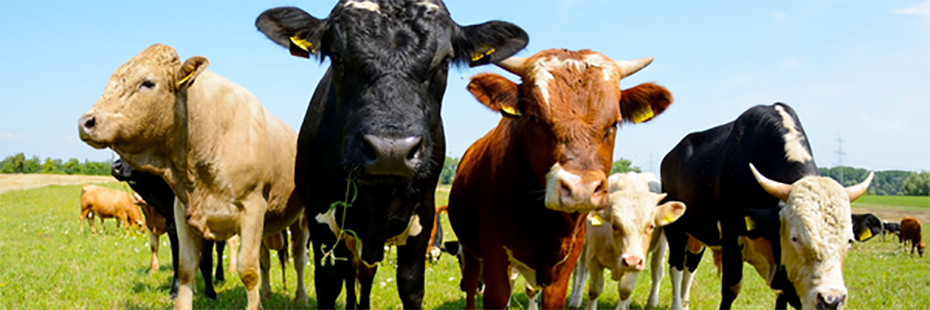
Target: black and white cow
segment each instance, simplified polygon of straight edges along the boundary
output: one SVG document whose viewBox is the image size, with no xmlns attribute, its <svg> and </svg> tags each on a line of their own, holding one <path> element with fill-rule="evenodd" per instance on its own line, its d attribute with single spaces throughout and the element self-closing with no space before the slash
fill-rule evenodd
<svg viewBox="0 0 930 310">
<path fill-rule="evenodd" d="M 895 235 L 896 236 L 900 239 L 900 223 L 896 223 L 883 221 L 882 223 L 883 227 L 882 236 L 882 241 L 884 241 L 884 238 L 886 233 Z"/>
<path fill-rule="evenodd" d="M 173 281 L 170 292 L 171 299 L 177 298 L 179 287 L 178 269 L 179 265 L 179 244 L 174 213 L 174 206 L 175 194 L 164 179 L 156 175 L 134 169 L 119 158 L 111 164 L 111 173 L 117 180 L 127 182 L 134 191 L 139 194 L 146 203 L 155 208 L 157 212 L 164 217 L 172 255 Z M 204 293 L 208 298 L 216 300 L 217 296 L 213 284 L 213 275 L 211 271 L 213 264 L 213 256 L 214 242 L 218 259 L 215 274 L 216 282 L 225 282 L 222 260 L 226 242 L 203 239 L 201 247 L 200 270 L 204 279 L 205 289 Z"/>
<path fill-rule="evenodd" d="M 721 309 L 730 308 L 740 289 L 743 261 L 751 263 L 772 289 L 780 292 L 776 306 L 783 309 L 789 301 L 795 308 L 839 308 L 846 304 L 847 290 L 843 281 L 842 266 L 847 249 L 853 238 L 849 202 L 864 194 L 872 175 L 861 184 L 845 189 L 833 179 L 820 177 L 805 133 L 795 112 L 788 105 L 777 103 L 771 106 L 756 106 L 749 109 L 732 122 L 686 136 L 661 162 L 662 187 L 668 194 L 666 201 L 680 200 L 688 206 L 684 215 L 677 221 L 665 227 L 670 253 L 669 261 L 673 292 L 672 309 L 687 308 L 690 287 L 704 247 L 686 250 L 689 237 L 696 239 L 700 244 L 722 251 L 722 294 Z"/>
<path fill-rule="evenodd" d="M 445 153 L 445 143 L 440 110 L 450 64 L 482 65 L 503 60 L 527 46 L 528 36 L 522 29 L 510 23 L 496 21 L 461 27 L 452 20 L 444 4 L 437 0 L 344 0 L 338 2 L 327 18 L 318 19 L 297 8 L 281 7 L 267 10 L 257 18 L 256 25 L 269 39 L 288 49 L 295 56 L 329 58 L 332 64 L 314 91 L 299 134 L 295 175 L 296 191 L 306 207 L 307 216 L 320 222 L 312 227 L 315 270 L 315 285 L 320 308 L 333 308 L 344 283 L 347 288 L 346 308 L 368 308 L 372 280 L 378 263 L 384 259 L 384 244 L 397 244 L 397 287 L 404 309 L 421 308 L 423 294 L 425 256 L 434 217 L 434 193 Z M 334 245 L 336 257 L 352 257 L 351 262 L 338 261 L 333 265 L 320 260 Z M 335 202 L 344 201 L 349 197 L 351 208 L 331 208 Z M 361 300 L 355 300 L 355 276 L 361 284 Z M 342 235 L 346 241 L 337 243 L 336 235 Z"/>
<path fill-rule="evenodd" d="M 856 241 L 863 242 L 868 240 L 883 233 L 883 226 L 881 220 L 873 214 L 869 213 L 865 214 L 852 214 L 852 221 L 853 225 L 852 228 Z"/>
</svg>

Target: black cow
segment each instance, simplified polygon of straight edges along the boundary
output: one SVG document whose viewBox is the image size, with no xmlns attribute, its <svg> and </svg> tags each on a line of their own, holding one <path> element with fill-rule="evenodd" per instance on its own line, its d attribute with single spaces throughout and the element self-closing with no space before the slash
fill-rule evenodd
<svg viewBox="0 0 930 310">
<path fill-rule="evenodd" d="M 882 241 L 884 241 L 885 234 L 888 233 L 894 234 L 896 237 L 897 235 L 900 241 L 900 223 L 886 222 L 883 221 Z"/>
<path fill-rule="evenodd" d="M 853 225 L 852 230 L 855 236 L 856 241 L 863 242 L 883 233 L 883 229 L 882 221 L 877 217 L 870 213 L 865 214 L 852 214 L 852 221 Z"/>
<path fill-rule="evenodd" d="M 521 28 L 509 23 L 497 21 L 462 27 L 452 20 L 444 4 L 437 0 L 344 0 L 338 2 L 327 18 L 318 19 L 297 8 L 283 7 L 266 10 L 257 18 L 256 25 L 268 38 L 289 50 L 294 56 L 330 58 L 331 66 L 316 87 L 299 133 L 295 174 L 296 192 L 306 207 L 307 216 L 329 224 L 312 225 L 316 289 L 319 308 L 333 308 L 344 283 L 347 288 L 346 308 L 368 308 L 371 285 L 377 264 L 383 260 L 386 240 L 399 245 L 397 252 L 397 287 L 404 309 L 421 308 L 423 295 L 425 255 L 434 217 L 434 194 L 445 153 L 445 143 L 440 110 L 450 64 L 481 65 L 500 61 L 523 49 L 528 42 L 528 36 Z M 334 266 L 320 260 L 335 246 L 336 257 L 353 257 L 353 262 L 336 261 Z M 355 300 L 354 280 L 357 272 L 354 266 L 372 271 L 360 272 L 361 300 Z M 338 244 L 335 236 L 342 228 L 354 234 Z M 346 200 L 353 206 L 331 208 L 335 202 Z M 344 243 L 355 244 L 350 251 Z"/>
<path fill-rule="evenodd" d="M 177 297 L 179 286 L 178 270 L 179 264 L 179 247 L 176 224 L 174 216 L 174 203 L 175 195 L 173 191 L 163 179 L 156 175 L 136 170 L 124 163 L 120 158 L 111 164 L 111 173 L 117 180 L 127 182 L 133 190 L 137 193 L 160 214 L 165 218 L 166 229 L 169 239 L 172 254 L 173 280 L 170 295 L 172 299 Z M 213 275 L 210 271 L 213 265 L 213 256 L 214 242 L 218 260 L 215 272 L 216 281 L 220 283 L 225 281 L 222 260 L 226 242 L 203 239 L 201 251 L 200 269 L 205 285 L 205 294 L 208 298 L 216 300 L 217 296 L 213 284 Z"/>
<path fill-rule="evenodd" d="M 787 105 L 777 103 L 771 106 L 756 106 L 746 111 L 734 121 L 700 132 L 691 133 L 666 155 L 661 164 L 662 187 L 668 194 L 665 201 L 683 201 L 689 208 L 679 220 L 665 227 L 670 252 L 669 261 L 673 292 L 672 310 L 687 306 L 689 288 L 703 251 L 702 246 L 688 248 L 689 236 L 702 244 L 722 251 L 722 294 L 721 309 L 730 308 L 739 291 L 744 260 L 752 263 L 773 289 L 780 290 L 776 308 L 786 308 L 786 302 L 797 308 L 836 308 L 845 304 L 846 290 L 842 277 L 842 261 L 852 237 L 849 202 L 865 192 L 871 177 L 862 184 L 844 190 L 835 180 L 820 177 L 805 133 L 795 112 Z M 816 257 L 824 250 L 824 262 L 811 262 L 808 257 Z M 813 281 L 814 273 L 823 278 Z M 818 269 L 831 267 L 829 271 Z"/>
</svg>

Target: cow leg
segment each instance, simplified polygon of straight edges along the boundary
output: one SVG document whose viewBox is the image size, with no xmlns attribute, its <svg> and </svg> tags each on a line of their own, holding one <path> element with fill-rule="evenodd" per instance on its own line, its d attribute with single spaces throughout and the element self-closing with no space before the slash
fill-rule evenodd
<svg viewBox="0 0 930 310">
<path fill-rule="evenodd" d="M 466 293 L 466 305 L 465 309 L 476 309 L 475 300 L 475 296 L 477 292 L 479 279 L 482 272 L 481 261 L 469 250 L 462 248 L 459 249 L 463 259 L 461 268 L 463 276 L 462 283 L 462 288 Z"/>
<path fill-rule="evenodd" d="M 308 261 L 307 244 L 309 240 L 309 232 L 306 221 L 306 218 L 302 216 L 298 221 L 291 225 L 291 248 L 294 267 L 297 277 L 296 290 L 294 299 L 306 305 L 309 299 L 306 290 L 304 281 L 305 269 Z"/>
<path fill-rule="evenodd" d="M 226 245 L 226 241 L 214 241 L 217 259 L 215 271 L 215 275 L 214 279 L 217 284 L 225 282 L 225 278 L 223 266 L 223 255 Z"/>
<path fill-rule="evenodd" d="M 261 281 L 261 285 L 260 294 L 262 298 L 270 298 L 272 294 L 270 284 L 270 252 L 268 248 L 264 245 L 262 245 L 260 251 L 260 259 Z"/>
<path fill-rule="evenodd" d="M 651 276 L 652 282 L 647 304 L 646 309 L 655 309 L 658 305 L 659 291 L 664 274 L 664 266 L 663 261 L 666 255 L 668 249 L 668 245 L 664 233 L 660 231 L 659 239 L 656 244 L 651 254 L 652 255 L 650 263 L 651 267 Z"/>
<path fill-rule="evenodd" d="M 631 296 L 638 276 L 638 272 L 624 272 L 619 281 L 618 282 L 618 287 L 619 299 L 618 304 L 616 308 L 618 310 L 628 310 L 632 300 Z"/>
<path fill-rule="evenodd" d="M 253 195 L 253 201 L 245 201 L 242 203 L 246 206 L 242 212 L 246 213 L 241 216 L 244 220 L 240 221 L 240 228 L 241 248 L 239 252 L 238 266 L 238 272 L 241 280 L 246 289 L 248 302 L 247 309 L 262 309 L 261 300 L 259 293 L 259 274 L 260 270 L 259 259 L 263 236 L 264 213 L 267 208 L 267 202 L 258 195 Z"/>
<path fill-rule="evenodd" d="M 419 222 L 422 227 L 421 233 L 414 236 L 409 236 L 404 246 L 397 246 L 397 286 L 399 295 L 405 309 L 418 309 L 422 308 L 422 301 L 424 294 L 424 276 L 426 260 L 425 257 L 429 247 L 430 236 L 435 220 L 435 208 L 432 195 L 424 195 L 428 199 L 428 203 L 421 203 L 423 210 L 418 213 Z"/>
<path fill-rule="evenodd" d="M 201 245 L 201 252 L 199 268 L 205 284 L 205 288 L 204 292 L 207 297 L 215 301 L 217 297 L 214 287 L 212 274 L 214 241 L 203 238 Z"/>
<path fill-rule="evenodd" d="M 585 308 L 587 310 L 597 310 L 597 301 L 603 290 L 604 284 L 603 269 L 605 268 L 595 259 L 593 259 L 589 262 L 588 267 L 590 278 L 588 288 L 588 298 L 589 302 Z"/>
<path fill-rule="evenodd" d="M 570 275 L 576 264 L 584 246 L 584 222 L 582 221 L 579 234 L 574 238 L 571 250 L 564 262 L 555 266 L 553 274 L 553 283 L 547 287 L 543 289 L 542 296 L 542 308 L 547 309 L 565 309 L 566 296 Z"/>
<path fill-rule="evenodd" d="M 681 230 L 681 224 L 673 223 L 663 228 L 668 243 L 669 255 L 668 260 L 670 279 L 672 290 L 672 302 L 669 309 L 678 310 L 683 308 L 683 304 L 681 292 L 682 280 L 684 268 L 684 263 L 686 256 L 687 236 L 683 230 Z"/>
<path fill-rule="evenodd" d="M 734 300 L 738 296 L 741 286 L 743 260 L 741 246 L 735 238 L 723 239 L 722 250 L 722 262 L 723 276 L 721 288 L 722 294 L 720 309 L 730 309 Z"/>
<path fill-rule="evenodd" d="M 778 310 L 783 309 L 787 309 L 787 300 L 783 293 L 777 293 L 776 304 L 775 309 Z"/>
<path fill-rule="evenodd" d="M 239 249 L 238 245 L 238 241 L 239 237 L 238 236 L 234 236 L 226 240 L 227 244 L 228 243 L 230 250 L 228 269 L 228 273 L 237 273 L 238 248 Z"/>
<path fill-rule="evenodd" d="M 361 270 L 356 269 L 356 275 L 357 283 L 360 287 L 359 298 L 359 303 L 357 309 L 370 309 L 370 297 L 372 288 L 372 284 L 377 270 L 377 266 L 369 268 L 365 267 L 361 267 Z"/>
<path fill-rule="evenodd" d="M 482 248 L 483 259 L 481 265 L 482 265 L 484 282 L 486 287 L 483 300 L 483 308 L 488 309 L 502 309 L 506 307 L 509 301 L 511 290 L 508 269 L 508 259 L 502 246 L 498 245 L 495 250 L 490 246 Z M 542 305 L 545 309 L 545 298 Z M 468 268 L 468 262 L 465 267 Z M 467 283 L 465 287 L 469 288 Z"/>
<path fill-rule="evenodd" d="M 199 258 L 201 245 L 203 238 L 190 229 L 185 217 L 186 212 L 183 204 L 177 199 L 175 199 L 174 206 L 174 214 L 178 237 L 179 245 L 179 266 L 178 270 L 179 288 L 174 310 L 188 310 L 192 308 L 193 292 L 193 284 Z"/>
<path fill-rule="evenodd" d="M 177 297 L 179 288 L 179 257 L 180 259 L 179 250 L 179 245 L 180 245 L 178 237 L 177 229 L 173 216 L 170 221 L 166 221 L 166 228 L 172 254 L 172 261 L 173 279 L 170 291 L 170 296 L 173 300 Z"/>
<path fill-rule="evenodd" d="M 690 302 L 690 292 L 693 282 L 694 276 L 696 275 L 696 271 L 706 248 L 701 246 L 697 253 L 693 253 L 690 249 L 686 251 L 685 260 L 686 267 L 682 276 L 681 294 L 683 309 L 688 309 Z"/>
<path fill-rule="evenodd" d="M 89 218 L 89 216 L 92 216 L 92 212 L 90 212 L 90 209 L 82 209 L 81 213 L 80 214 L 80 224 L 81 226 L 80 231 L 83 235 L 85 222 L 87 222 Z M 91 223 L 91 227 L 93 227 L 92 220 L 93 222 L 92 218 L 90 221 Z M 96 234 L 95 230 L 93 234 Z"/>
<path fill-rule="evenodd" d="M 148 229 L 148 233 L 150 238 L 150 248 L 152 252 L 152 255 L 150 267 L 150 273 L 156 273 L 159 268 L 158 258 L 157 255 L 159 243 L 159 237 L 155 233 Z"/>
<path fill-rule="evenodd" d="M 574 309 L 580 308 L 583 301 L 583 290 L 588 277 L 587 250 L 587 243 L 579 257 L 578 262 L 572 273 L 572 279 L 573 283 L 571 292 L 568 301 L 568 307 Z"/>
</svg>

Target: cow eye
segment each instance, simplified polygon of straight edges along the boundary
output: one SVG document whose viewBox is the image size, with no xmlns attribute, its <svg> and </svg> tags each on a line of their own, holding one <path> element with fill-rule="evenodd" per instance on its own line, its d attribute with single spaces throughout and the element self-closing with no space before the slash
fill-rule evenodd
<svg viewBox="0 0 930 310">
<path fill-rule="evenodd" d="M 648 228 L 649 232 L 650 231 L 654 230 L 655 226 L 654 224 L 650 224 L 650 226 Z"/>
<path fill-rule="evenodd" d="M 798 242 L 798 238 L 795 236 L 791 236 L 790 239 L 793 242 Z"/>
<path fill-rule="evenodd" d="M 145 80 L 140 84 L 140 88 L 152 89 L 155 87 L 155 83 L 149 80 Z"/>
</svg>

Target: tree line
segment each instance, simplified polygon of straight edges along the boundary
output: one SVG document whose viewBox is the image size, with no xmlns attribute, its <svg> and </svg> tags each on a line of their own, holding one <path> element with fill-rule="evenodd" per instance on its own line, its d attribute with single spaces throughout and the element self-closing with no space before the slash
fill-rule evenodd
<svg viewBox="0 0 930 310">
<path fill-rule="evenodd" d="M 0 162 L 0 173 L 7 174 L 19 173 L 36 174 L 57 174 L 80 175 L 110 175 L 110 161 L 104 161 L 98 162 L 85 159 L 83 163 L 74 157 L 65 162 L 59 159 L 46 158 L 43 162 L 39 157 L 35 155 L 28 159 L 24 153 L 19 153 L 12 156 L 8 156 Z"/>
</svg>

